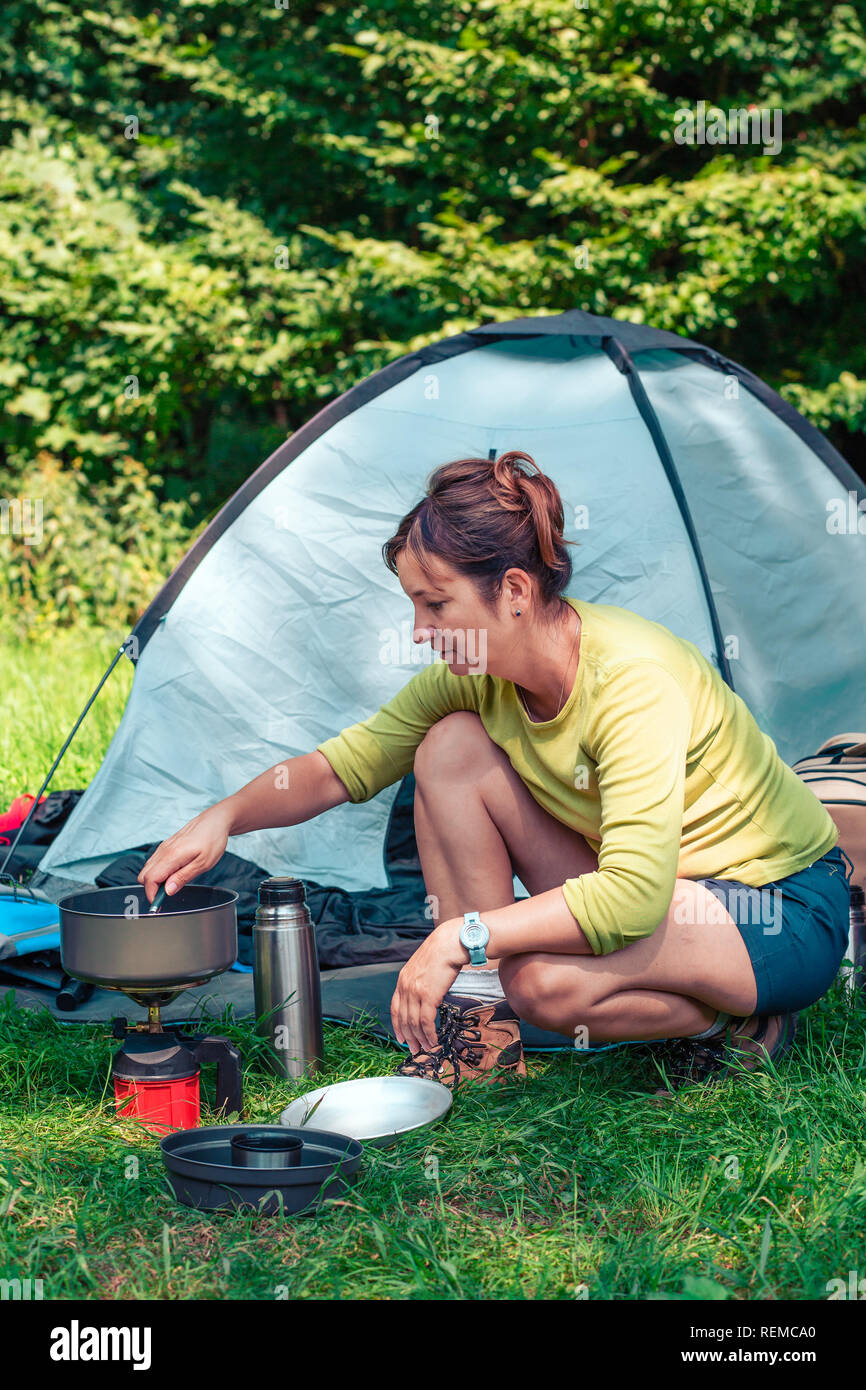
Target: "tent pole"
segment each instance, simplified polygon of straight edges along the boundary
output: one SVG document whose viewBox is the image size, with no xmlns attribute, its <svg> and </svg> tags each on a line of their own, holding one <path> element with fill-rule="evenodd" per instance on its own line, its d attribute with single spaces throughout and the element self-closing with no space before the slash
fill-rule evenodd
<svg viewBox="0 0 866 1390">
<path fill-rule="evenodd" d="M 12 875 L 4 872 L 13 854 L 22 835 L 63 757 L 77 731 L 121 656 L 127 653 L 129 638 L 120 646 L 79 716 L 56 757 L 25 818 L 9 848 L 0 867 L 0 879 L 5 878 L 12 880 Z"/>
<path fill-rule="evenodd" d="M 721 674 L 729 687 L 734 690 L 732 675 L 725 652 L 719 619 L 700 545 L 682 485 L 665 436 L 630 354 L 615 337 L 603 337 L 601 346 L 616 368 L 626 377 L 637 408 L 649 432 L 673 492 L 695 557 L 707 605 Z"/>
</svg>

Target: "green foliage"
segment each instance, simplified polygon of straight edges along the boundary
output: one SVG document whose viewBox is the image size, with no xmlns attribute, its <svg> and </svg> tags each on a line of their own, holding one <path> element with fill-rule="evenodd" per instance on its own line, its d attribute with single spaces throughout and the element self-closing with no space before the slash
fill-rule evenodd
<svg viewBox="0 0 866 1390">
<path fill-rule="evenodd" d="M 131 457 L 119 458 L 114 475 L 108 481 L 90 484 L 83 474 L 63 467 L 57 458 L 43 451 L 15 480 L 5 479 L 4 532 L 0 555 L 0 635 L 16 634 L 35 639 L 62 626 L 82 624 L 100 629 L 129 629 L 183 554 L 191 539 L 186 503 L 169 501 L 160 503 L 153 488 L 163 481 Z"/>
<path fill-rule="evenodd" d="M 0 15 L 0 308 L 5 334 L 0 366 L 0 444 L 8 470 L 19 471 L 42 450 L 81 470 L 90 485 L 110 483 L 130 456 L 146 466 L 162 499 L 189 498 L 195 522 L 213 513 L 257 463 L 324 403 L 397 355 L 485 320 L 578 307 L 687 333 L 747 364 L 814 420 L 861 469 L 866 461 L 866 345 L 862 331 L 866 210 L 862 81 L 866 36 L 859 7 L 800 0 L 589 0 L 585 10 L 563 0 L 424 0 L 336 5 L 294 0 L 287 9 L 215 0 L 153 9 L 150 0 L 108 0 L 98 8 L 10 0 Z M 758 145 L 682 145 L 673 140 L 677 111 L 703 100 L 726 110 L 754 105 L 782 111 L 783 149 L 766 156 Z"/>
</svg>

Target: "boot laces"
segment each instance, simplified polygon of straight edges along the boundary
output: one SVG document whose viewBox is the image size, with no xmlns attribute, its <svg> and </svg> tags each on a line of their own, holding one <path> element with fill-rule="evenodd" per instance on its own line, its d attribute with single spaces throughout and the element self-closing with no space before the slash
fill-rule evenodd
<svg viewBox="0 0 866 1390">
<path fill-rule="evenodd" d="M 445 1060 L 449 1060 L 454 1068 L 455 1078 L 460 1078 L 462 1066 L 477 1066 L 481 1063 L 482 1047 L 471 1044 L 481 1044 L 481 1029 L 471 1027 L 471 1018 L 453 1003 L 442 1003 L 439 1008 L 437 1026 L 438 1046 L 427 1053 L 421 1054 L 404 1065 L 404 1069 L 411 1068 L 414 1075 L 434 1076 L 440 1071 Z"/>
<path fill-rule="evenodd" d="M 725 1070 L 726 1050 L 724 1043 L 714 1044 L 716 1039 L 709 1039 L 702 1043 L 696 1043 L 685 1038 L 668 1040 L 658 1051 L 657 1055 L 668 1069 L 673 1079 L 703 1079 Z"/>
<path fill-rule="evenodd" d="M 472 1020 L 469 1012 L 463 1013 L 458 1006 L 449 1003 L 442 1006 L 442 1011 L 445 1016 L 444 1025 L 447 1040 L 448 1054 L 459 1076 L 460 1063 L 470 1066 L 478 1066 L 482 1060 L 481 1032 L 480 1028 L 471 1026 Z M 473 1043 L 480 1045 L 473 1047 Z"/>
</svg>

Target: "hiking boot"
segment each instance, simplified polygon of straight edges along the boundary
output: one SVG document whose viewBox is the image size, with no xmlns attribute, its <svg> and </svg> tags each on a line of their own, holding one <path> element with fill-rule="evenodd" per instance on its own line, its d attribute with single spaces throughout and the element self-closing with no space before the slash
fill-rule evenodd
<svg viewBox="0 0 866 1390">
<path fill-rule="evenodd" d="M 466 996 L 446 994 L 439 1008 L 437 1019 L 438 1046 L 431 1051 L 415 1053 L 397 1069 L 397 1075 L 425 1077 L 436 1080 L 453 1090 L 465 1081 L 501 1082 L 508 1076 L 527 1076 L 518 1018 L 508 1001 L 503 999 L 495 1003 Z"/>
<path fill-rule="evenodd" d="M 689 1084 L 717 1084 L 727 1082 L 732 1076 L 732 1064 L 736 1062 L 747 1070 L 754 1070 L 769 1059 L 775 1060 L 790 1051 L 797 1029 L 798 1013 L 777 1015 L 758 1015 L 751 1018 L 734 1017 L 724 1031 L 715 1037 L 698 1041 L 686 1038 L 667 1040 L 654 1047 L 655 1059 L 661 1063 L 668 1079 L 668 1086 L 655 1091 L 655 1097 L 668 1097 Z M 771 1020 L 778 1018 L 779 1027 L 772 1047 L 768 1049 L 765 1042 Z"/>
</svg>

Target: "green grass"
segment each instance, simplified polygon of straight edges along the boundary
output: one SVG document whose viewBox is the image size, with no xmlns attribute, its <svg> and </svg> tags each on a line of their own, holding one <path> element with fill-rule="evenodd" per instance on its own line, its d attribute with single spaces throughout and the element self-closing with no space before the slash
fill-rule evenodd
<svg viewBox="0 0 866 1390">
<path fill-rule="evenodd" d="M 205 1215 L 176 1204 L 166 1184 L 156 1138 L 114 1115 L 108 1069 L 114 1044 L 108 1027 L 61 1023 L 45 1013 L 19 1010 L 0 992 L 0 1278 L 42 1279 L 45 1298 L 195 1299 L 354 1298 L 827 1299 L 827 1280 L 866 1275 L 866 1166 L 862 1155 L 866 1046 L 866 1001 L 849 1005 L 840 984 L 804 1014 L 793 1055 L 760 1072 L 742 1073 L 723 1087 L 683 1091 L 675 1101 L 651 1099 L 657 1076 L 648 1050 L 632 1046 L 592 1055 L 530 1055 L 528 1082 L 512 1081 L 499 1092 L 473 1086 L 458 1094 L 448 1120 L 388 1150 L 366 1150 L 358 1182 L 342 1199 L 311 1216 L 279 1219 L 229 1213 Z M 2 782 L 5 797 L 34 786 L 110 656 L 115 639 L 85 646 L 70 636 L 62 648 L 3 652 Z M 268 1073 L 250 1023 L 227 1018 L 213 1030 L 227 1032 L 244 1052 L 246 1120 L 271 1122 L 305 1084 L 282 1082 Z M 391 1071 L 399 1052 L 351 1027 L 326 1026 L 326 1082 Z M 72 778 L 60 770 L 57 786 L 86 784 L 122 710 L 128 664 L 124 662 L 77 754 Z M 28 681 L 27 700 L 10 697 L 9 671 L 15 684 Z"/>
<path fill-rule="evenodd" d="M 35 794 L 82 709 L 127 633 L 64 629 L 54 636 L 32 645 L 6 637 L 0 640 L 0 802 L 4 811 L 14 797 L 26 791 Z M 87 786 L 96 773 L 121 716 L 132 681 L 133 667 L 125 656 L 115 668 L 62 761 L 48 790 Z"/>
</svg>

